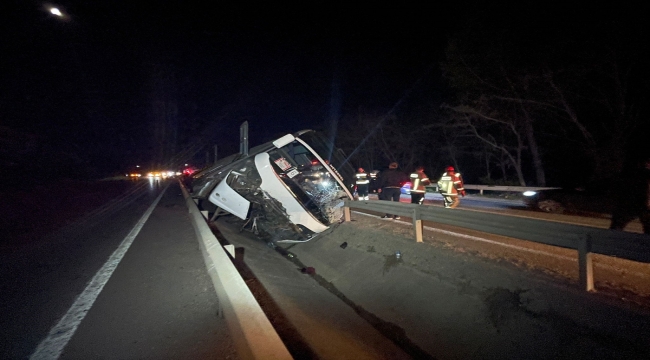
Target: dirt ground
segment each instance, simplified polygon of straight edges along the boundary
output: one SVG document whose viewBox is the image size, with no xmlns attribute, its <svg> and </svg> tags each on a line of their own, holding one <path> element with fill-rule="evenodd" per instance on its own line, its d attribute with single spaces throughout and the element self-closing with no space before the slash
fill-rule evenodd
<svg viewBox="0 0 650 360">
<path fill-rule="evenodd" d="M 485 244 L 478 247 L 441 233 L 425 231 L 424 243 L 415 243 L 410 225 L 353 214 L 353 222 L 343 224 L 328 234 L 304 244 L 288 246 L 286 250 L 308 267 L 313 267 L 315 274 L 349 301 L 399 330 L 384 334 L 397 343 L 399 339 L 394 333 L 402 333 L 422 350 L 436 358 L 530 358 L 592 358 L 598 354 L 603 358 L 648 358 L 647 326 L 650 313 L 646 308 L 606 292 L 586 293 L 578 287 L 573 271 L 545 271 L 547 255 L 539 253 L 518 254 L 507 249 L 496 253 Z M 569 268 L 577 270 L 574 261 L 562 259 Z"/>
</svg>

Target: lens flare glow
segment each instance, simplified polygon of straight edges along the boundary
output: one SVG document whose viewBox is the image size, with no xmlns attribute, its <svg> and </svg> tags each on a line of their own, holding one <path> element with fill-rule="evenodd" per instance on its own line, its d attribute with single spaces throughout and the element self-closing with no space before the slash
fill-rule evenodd
<svg viewBox="0 0 650 360">
<path fill-rule="evenodd" d="M 56 16 L 61 17 L 63 16 L 62 12 L 57 8 L 55 7 L 53 7 L 49 9 L 50 13 Z"/>
</svg>

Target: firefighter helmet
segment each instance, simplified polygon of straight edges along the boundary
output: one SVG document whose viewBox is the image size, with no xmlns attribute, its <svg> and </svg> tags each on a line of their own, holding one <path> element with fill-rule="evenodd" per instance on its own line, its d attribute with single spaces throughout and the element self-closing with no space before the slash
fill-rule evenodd
<svg viewBox="0 0 650 360">
<path fill-rule="evenodd" d="M 447 172 L 451 172 L 455 171 L 454 167 L 450 166 L 446 168 L 446 170 Z"/>
</svg>

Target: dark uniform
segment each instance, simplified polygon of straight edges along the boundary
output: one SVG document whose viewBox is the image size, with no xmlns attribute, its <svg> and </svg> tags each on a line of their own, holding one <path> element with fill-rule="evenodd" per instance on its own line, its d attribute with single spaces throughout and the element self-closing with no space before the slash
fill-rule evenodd
<svg viewBox="0 0 650 360">
<path fill-rule="evenodd" d="M 405 173 L 397 170 L 398 164 L 394 162 L 389 165 L 389 169 L 383 171 L 380 175 L 380 200 L 394 201 L 399 202 L 401 193 L 401 187 L 409 180 Z M 387 214 L 381 218 L 388 218 L 392 217 L 395 219 L 399 219 L 400 217 L 396 215 Z"/>
</svg>

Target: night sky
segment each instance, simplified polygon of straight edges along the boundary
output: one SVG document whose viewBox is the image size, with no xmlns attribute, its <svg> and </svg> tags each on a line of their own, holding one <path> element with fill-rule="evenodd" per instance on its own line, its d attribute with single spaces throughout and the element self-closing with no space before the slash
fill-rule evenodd
<svg viewBox="0 0 650 360">
<path fill-rule="evenodd" d="M 145 3 L 137 1 L 65 1 L 54 3 L 12 0 L 1 27 L 3 36 L 0 46 L 0 126 L 37 141 L 42 151 L 62 153 L 59 157 L 72 158 L 99 173 L 115 171 L 136 163 L 148 163 L 152 155 L 153 101 L 176 103 L 175 123 L 179 144 L 200 141 L 206 144 L 219 144 L 223 156 L 238 150 L 238 127 L 244 120 L 249 122 L 252 146 L 282 134 L 306 128 L 325 128 L 327 120 L 343 117 L 362 108 L 377 112 L 402 111 L 442 102 L 447 91 L 439 68 L 449 36 L 476 18 L 494 13 L 493 22 L 508 21 L 511 30 L 521 26 L 534 34 L 556 26 L 587 27 L 593 9 L 558 12 L 556 8 L 525 7 L 515 8 L 493 2 L 449 2 L 414 6 L 372 3 L 361 5 L 315 1 L 293 4 L 222 2 L 169 1 Z M 48 13 L 48 6 L 58 6 L 66 17 L 60 18 Z M 578 20 L 566 26 L 566 19 Z M 207 147 L 198 154 L 199 159 Z"/>
<path fill-rule="evenodd" d="M 239 123 L 249 120 L 252 145 L 270 136 L 320 125 L 323 121 L 344 108 L 357 106 L 390 108 L 419 77 L 426 76 L 427 69 L 437 61 L 444 44 L 446 16 L 426 13 L 422 9 L 336 6 L 327 2 L 310 2 L 303 5 L 263 5 L 178 1 L 156 2 L 148 6 L 132 1 L 68 1 L 57 3 L 16 1 L 9 24 L 3 24 L 5 34 L 2 47 L 2 123 L 17 129 L 42 135 L 57 146 L 70 147 L 70 151 L 110 152 L 107 161 L 126 159 L 129 155 L 146 162 L 151 100 L 159 90 L 175 98 L 179 107 L 179 118 L 193 118 L 200 129 L 210 122 L 218 122 L 213 141 L 224 144 L 225 151 L 238 149 L 227 141 L 237 142 Z M 58 6 L 67 18 L 58 18 L 47 12 L 47 6 Z M 154 85 L 160 77 L 171 78 L 173 83 L 161 90 Z"/>
</svg>

